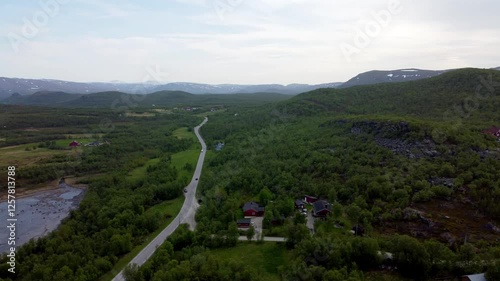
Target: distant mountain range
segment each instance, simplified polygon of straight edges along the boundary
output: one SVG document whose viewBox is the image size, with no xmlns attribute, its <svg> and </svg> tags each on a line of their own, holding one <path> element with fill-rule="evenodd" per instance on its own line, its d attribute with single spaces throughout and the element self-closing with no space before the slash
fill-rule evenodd
<svg viewBox="0 0 500 281">
<path fill-rule="evenodd" d="M 196 94 L 224 94 L 247 93 L 268 92 L 293 95 L 309 91 L 320 88 L 333 88 L 337 87 L 342 83 L 329 83 L 312 85 L 304 84 L 297 84 L 283 85 L 277 84 L 247 85 L 227 84 L 215 85 L 195 83 L 188 83 L 178 82 L 165 84 L 149 83 L 122 83 L 118 82 L 100 83 L 88 83 L 43 79 L 29 79 L 0 77 L 0 99 L 6 98 L 15 93 L 22 95 L 30 95 L 41 91 L 62 92 L 72 94 L 86 94 L 111 91 L 117 91 L 132 94 L 148 94 L 160 91 L 181 91 Z"/>
<path fill-rule="evenodd" d="M 69 94 L 86 94 L 102 92 L 110 92 L 114 91 L 131 94 L 148 94 L 163 91 L 180 91 L 195 94 L 225 94 L 248 93 L 274 93 L 292 95 L 310 91 L 321 88 L 345 88 L 358 85 L 365 85 L 392 82 L 401 82 L 434 77 L 450 70 L 426 70 L 410 68 L 409 69 L 389 70 L 385 71 L 375 70 L 359 74 L 346 82 L 337 82 L 311 85 L 307 84 L 291 84 L 287 85 L 273 84 L 249 85 L 227 84 L 212 85 L 208 84 L 178 82 L 165 84 L 151 83 L 95 82 L 91 83 L 75 82 L 45 79 L 29 79 L 0 77 L 0 101 L 16 93 L 22 95 L 30 95 L 39 92 L 63 92 Z M 496 70 L 500 70 L 500 66 L 492 69 Z"/>
</svg>

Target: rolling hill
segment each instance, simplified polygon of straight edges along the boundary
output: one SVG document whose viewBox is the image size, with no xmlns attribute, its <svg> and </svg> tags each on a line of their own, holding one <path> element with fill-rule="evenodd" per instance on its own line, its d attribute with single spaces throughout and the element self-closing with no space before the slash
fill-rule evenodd
<svg viewBox="0 0 500 281">
<path fill-rule="evenodd" d="M 436 71 L 432 70 L 424 70 L 420 69 L 410 68 L 411 69 L 388 70 L 387 71 L 375 70 L 362 73 L 352 78 L 339 87 L 344 88 L 360 85 L 367 85 L 380 83 L 395 82 L 402 82 L 423 79 L 433 77 L 441 74 L 446 72 L 447 70 Z"/>
<path fill-rule="evenodd" d="M 3 101 L 4 104 L 29 105 L 58 107 L 107 108 L 142 107 L 161 106 L 195 106 L 221 104 L 229 105 L 234 104 L 259 105 L 270 102 L 282 101 L 289 98 L 290 96 L 280 94 L 270 93 L 237 94 L 229 95 L 220 94 L 204 95 L 196 95 L 180 91 L 161 91 L 145 95 L 134 95 L 116 91 L 102 92 L 90 94 L 71 94 L 63 92 L 54 92 L 42 91 L 34 94 L 23 96 L 16 93 Z"/>
<path fill-rule="evenodd" d="M 371 85 L 354 86 L 349 88 L 335 89 L 320 89 L 298 95 L 287 101 L 281 106 L 286 106 L 288 110 L 300 115 L 311 115 L 317 113 L 340 114 L 386 114 L 402 116 L 416 116 L 426 118 L 443 118 L 443 114 L 448 111 L 459 117 L 466 116 L 479 116 L 483 119 L 489 119 L 496 122 L 500 122 L 500 116 L 497 111 L 500 106 L 500 97 L 498 91 L 491 92 L 483 83 L 488 83 L 495 88 L 500 80 L 500 72 L 492 70 L 478 69 L 461 69 L 447 72 L 441 75 L 426 79 L 397 83 L 386 83 Z M 478 95 L 475 90 L 481 86 L 481 90 Z"/>
</svg>

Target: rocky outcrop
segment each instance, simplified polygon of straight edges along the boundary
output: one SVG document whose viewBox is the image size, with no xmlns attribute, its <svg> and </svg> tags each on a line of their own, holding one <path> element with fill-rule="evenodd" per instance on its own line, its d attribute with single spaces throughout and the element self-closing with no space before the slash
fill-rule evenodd
<svg viewBox="0 0 500 281">
<path fill-rule="evenodd" d="M 427 139 L 420 141 L 410 140 L 408 136 L 411 131 L 410 123 L 404 122 L 399 122 L 397 123 L 391 122 L 359 121 L 352 124 L 350 131 L 352 134 L 357 135 L 364 133 L 373 135 L 375 143 L 390 150 L 395 153 L 403 155 L 410 159 L 415 159 L 427 157 L 433 158 L 439 156 L 440 154 L 436 149 L 436 144 L 431 139 Z"/>
<path fill-rule="evenodd" d="M 452 178 L 431 178 L 427 181 L 432 185 L 441 185 L 451 188 L 455 187 L 454 186 L 454 179 Z"/>
<path fill-rule="evenodd" d="M 439 156 L 440 154 L 435 147 L 435 143 L 431 140 L 427 139 L 422 142 L 410 142 L 399 139 L 377 138 L 376 136 L 375 142 L 379 145 L 388 149 L 397 154 L 403 155 L 410 159 L 417 159 L 427 157 L 433 158 Z"/>
</svg>

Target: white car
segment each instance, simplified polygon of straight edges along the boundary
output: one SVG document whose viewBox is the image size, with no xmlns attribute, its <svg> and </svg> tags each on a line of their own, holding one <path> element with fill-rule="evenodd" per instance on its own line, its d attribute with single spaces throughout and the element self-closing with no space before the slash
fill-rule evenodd
<svg viewBox="0 0 500 281">
<path fill-rule="evenodd" d="M 201 152 L 205 151 L 203 150 L 202 148 Z"/>
</svg>

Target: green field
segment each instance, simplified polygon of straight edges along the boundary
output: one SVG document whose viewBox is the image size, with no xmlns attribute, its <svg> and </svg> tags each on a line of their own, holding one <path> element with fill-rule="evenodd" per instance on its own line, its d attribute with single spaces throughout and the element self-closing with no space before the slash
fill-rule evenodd
<svg viewBox="0 0 500 281">
<path fill-rule="evenodd" d="M 196 136 L 193 131 L 188 131 L 188 127 L 181 127 L 183 128 L 176 129 L 173 133 L 174 136 L 181 139 L 187 139 L 191 138 L 195 143 L 188 150 L 176 153 L 171 156 L 172 163 L 180 173 L 180 177 L 185 177 L 189 178 L 192 177 L 193 172 L 189 172 L 182 168 L 188 163 L 190 163 L 194 169 L 197 163 L 198 158 L 200 153 L 201 147 Z"/>
<path fill-rule="evenodd" d="M 155 158 L 147 161 L 144 165 L 133 170 L 129 173 L 128 178 L 130 180 L 136 181 L 141 179 L 145 177 L 147 168 L 149 166 L 157 164 L 160 160 L 160 158 Z"/>
<path fill-rule="evenodd" d="M 171 161 L 172 165 L 176 167 L 179 172 L 179 178 L 185 177 L 189 178 L 192 177 L 193 172 L 189 172 L 183 169 L 186 164 L 190 162 L 194 169 L 195 165 L 196 166 L 198 158 L 200 151 L 196 148 L 176 153 L 171 156 Z M 130 180 L 139 180 L 146 176 L 146 170 L 148 166 L 157 164 L 161 158 L 155 158 L 147 161 L 144 165 L 133 170 L 129 173 L 128 178 Z"/>
<path fill-rule="evenodd" d="M 0 153 L 2 156 L 0 159 L 0 166 L 8 166 L 12 165 L 20 167 L 25 167 L 34 164 L 40 160 L 49 158 L 55 155 L 64 155 L 70 151 L 55 150 L 51 150 L 46 148 L 38 148 L 38 143 L 31 143 L 29 144 L 25 144 L 19 145 L 0 148 Z"/>
<path fill-rule="evenodd" d="M 223 112 L 227 111 L 227 109 L 221 109 L 217 110 L 212 112 L 213 111 L 204 112 L 196 114 L 194 115 L 200 117 L 204 117 L 213 115 Z"/>
<path fill-rule="evenodd" d="M 193 131 L 188 131 L 188 129 L 187 127 L 183 127 L 178 129 L 177 129 L 172 133 L 173 135 L 174 136 L 180 139 L 192 139 L 197 142 L 197 139 Z"/>
<path fill-rule="evenodd" d="M 141 245 L 137 246 L 130 252 L 120 259 L 115 265 L 112 270 L 105 275 L 100 278 L 101 281 L 107 281 L 111 280 L 149 243 L 166 227 L 168 226 L 179 212 L 182 207 L 184 200 L 184 195 L 176 199 L 167 201 L 166 201 L 154 206 L 145 212 L 154 212 L 159 211 L 162 215 L 162 217 L 171 216 L 161 223 L 157 231 L 149 235 L 146 239 Z"/>
<path fill-rule="evenodd" d="M 67 147 L 69 147 L 69 145 L 72 141 L 76 141 L 80 143 L 83 147 L 86 143 L 87 144 L 92 142 L 96 140 L 95 139 L 85 138 L 74 138 L 70 139 L 55 140 L 56 145 L 64 148 Z"/>
<path fill-rule="evenodd" d="M 210 253 L 222 260 L 233 261 L 238 261 L 242 262 L 247 266 L 262 274 L 263 280 L 281 280 L 278 271 L 278 267 L 285 264 L 287 257 L 287 252 L 283 244 L 272 242 L 266 242 L 259 244 L 255 243 L 241 242 L 232 248 L 211 250 Z"/>
<path fill-rule="evenodd" d="M 56 155 L 61 155 L 74 153 L 75 148 L 71 149 L 68 144 L 74 140 L 84 144 L 94 141 L 94 139 L 86 138 L 73 138 L 71 139 L 65 139 L 55 140 L 56 146 L 62 149 L 51 149 L 38 147 L 41 142 L 24 144 L 0 148 L 0 153 L 4 156 L 0 161 L 0 166 L 13 165 L 22 167 L 26 167 L 34 164 L 41 160 L 50 158 Z"/>
<path fill-rule="evenodd" d="M 176 167 L 178 170 L 182 170 L 182 169 L 187 163 L 191 163 L 193 167 L 196 165 L 200 151 L 197 147 L 196 149 L 191 149 L 173 154 L 171 157 L 172 165 Z"/>
</svg>

